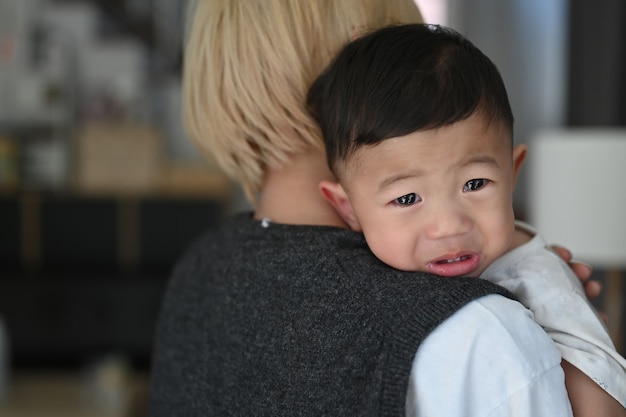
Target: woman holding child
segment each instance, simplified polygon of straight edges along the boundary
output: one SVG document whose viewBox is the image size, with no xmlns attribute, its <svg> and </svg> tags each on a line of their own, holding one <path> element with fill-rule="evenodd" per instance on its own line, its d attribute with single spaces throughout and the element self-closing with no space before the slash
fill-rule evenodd
<svg viewBox="0 0 626 417">
<path fill-rule="evenodd" d="M 425 273 L 402 272 L 382 264 L 369 250 L 362 235 L 353 231 L 318 191 L 319 182 L 336 180 L 327 165 L 320 130 L 306 109 L 305 98 L 309 87 L 345 43 L 365 31 L 394 23 L 420 23 L 421 15 L 412 0 L 198 0 L 187 44 L 184 73 L 185 115 L 190 136 L 242 184 L 254 207 L 254 212 L 236 215 L 200 238 L 177 265 L 165 298 L 155 344 L 150 406 L 151 416 L 265 415 L 269 416 L 318 415 L 572 416 L 559 354 L 550 338 L 512 294 L 498 286 L 477 278 L 443 278 Z M 428 374 L 446 375 L 441 384 L 423 379 Z M 596 384 L 580 385 L 585 396 Z M 426 369 L 414 367 L 417 362 L 428 364 Z"/>
</svg>

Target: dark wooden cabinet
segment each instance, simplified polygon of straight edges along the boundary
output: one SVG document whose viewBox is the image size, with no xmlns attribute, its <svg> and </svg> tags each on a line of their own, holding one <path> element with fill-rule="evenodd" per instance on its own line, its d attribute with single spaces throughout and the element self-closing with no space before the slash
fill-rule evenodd
<svg viewBox="0 0 626 417">
<path fill-rule="evenodd" d="M 212 198 L 147 196 L 84 196 L 65 194 L 23 193 L 18 195 L 0 197 L 0 311 L 9 331 L 13 363 L 15 367 L 50 366 L 57 367 L 80 366 L 96 356 L 120 352 L 142 368 L 148 368 L 155 321 L 169 274 L 176 260 L 190 243 L 204 231 L 217 223 L 221 217 L 223 203 Z"/>
</svg>

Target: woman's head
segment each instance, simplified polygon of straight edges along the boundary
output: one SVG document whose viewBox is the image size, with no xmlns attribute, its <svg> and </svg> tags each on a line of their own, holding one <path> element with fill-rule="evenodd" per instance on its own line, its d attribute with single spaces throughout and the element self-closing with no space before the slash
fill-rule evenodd
<svg viewBox="0 0 626 417">
<path fill-rule="evenodd" d="M 421 22 L 419 10 L 411 0 L 197 0 L 191 19 L 185 54 L 183 85 L 185 122 L 189 134 L 198 145 L 220 164 L 227 173 L 241 182 L 250 199 L 260 189 L 267 165 L 277 167 L 286 162 L 291 154 L 306 152 L 312 148 L 323 149 L 323 142 L 317 125 L 306 109 L 306 94 L 310 85 L 344 44 L 361 33 L 393 23 Z"/>
</svg>

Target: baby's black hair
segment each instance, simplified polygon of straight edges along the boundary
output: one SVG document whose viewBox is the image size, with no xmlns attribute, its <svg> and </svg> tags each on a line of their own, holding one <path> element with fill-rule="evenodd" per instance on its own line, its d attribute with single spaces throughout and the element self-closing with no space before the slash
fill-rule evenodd
<svg viewBox="0 0 626 417">
<path fill-rule="evenodd" d="M 409 24 L 385 27 L 349 43 L 311 86 L 307 99 L 308 108 L 320 125 L 325 140 L 328 164 L 336 172 L 335 162 L 344 160 L 362 145 L 376 145 L 386 139 L 405 135 L 418 131 L 434 129 L 462 121 L 478 111 L 489 123 L 499 122 L 508 127 L 512 136 L 514 119 L 504 83 L 494 63 L 466 38 L 450 28 L 425 24 Z"/>
</svg>

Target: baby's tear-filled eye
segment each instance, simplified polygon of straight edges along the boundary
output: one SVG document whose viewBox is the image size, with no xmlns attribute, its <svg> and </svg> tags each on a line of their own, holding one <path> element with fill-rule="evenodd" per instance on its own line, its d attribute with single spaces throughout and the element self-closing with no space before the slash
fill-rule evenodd
<svg viewBox="0 0 626 417">
<path fill-rule="evenodd" d="M 396 204 L 403 206 L 409 206 L 415 204 L 420 198 L 417 194 L 413 193 L 409 193 L 400 197 L 395 200 Z"/>
<path fill-rule="evenodd" d="M 488 180 L 480 178 L 478 179 L 473 179 L 466 182 L 463 188 L 463 192 L 467 192 L 476 191 L 482 188 L 487 184 L 489 180 Z"/>
</svg>

